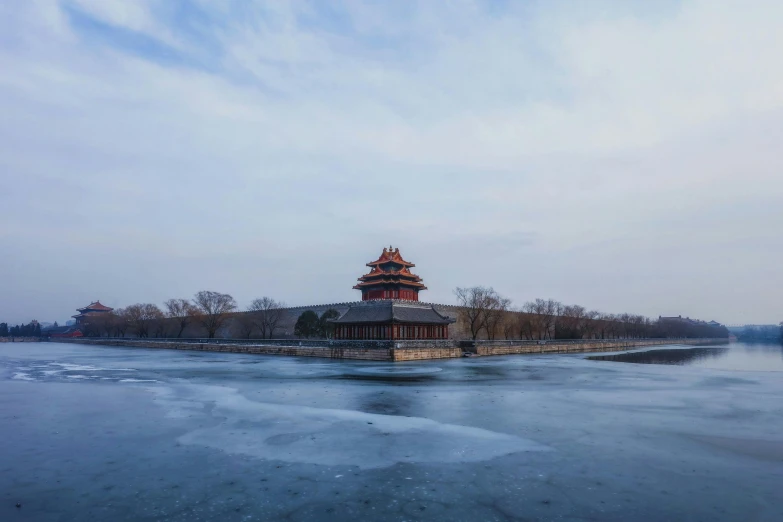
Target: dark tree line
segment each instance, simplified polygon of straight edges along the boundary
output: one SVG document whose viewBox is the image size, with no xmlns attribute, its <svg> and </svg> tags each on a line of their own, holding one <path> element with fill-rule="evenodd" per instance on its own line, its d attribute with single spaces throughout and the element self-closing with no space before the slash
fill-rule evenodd
<svg viewBox="0 0 783 522">
<path fill-rule="evenodd" d="M 35 319 L 29 323 L 20 325 L 10 326 L 6 323 L 0 323 L 0 337 L 40 337 L 42 332 L 40 324 Z"/>
<path fill-rule="evenodd" d="M 139 303 L 116 309 L 110 312 L 88 316 L 80 327 L 84 335 L 90 337 L 120 337 L 133 336 L 141 338 L 181 338 L 187 328 L 197 324 L 207 338 L 214 338 L 232 330 L 239 333 L 241 337 L 250 338 L 256 335 L 262 338 L 272 338 L 278 332 L 284 304 L 269 297 L 256 298 L 245 311 L 238 311 L 237 303 L 231 295 L 213 291 L 199 291 L 192 300 L 178 298 L 165 301 L 163 309 L 152 303 Z"/>
<path fill-rule="evenodd" d="M 779 341 L 783 340 L 783 322 L 778 326 L 747 326 L 738 334 L 738 338 L 743 341 L 758 342 Z"/>
<path fill-rule="evenodd" d="M 315 311 L 311 310 L 307 310 L 300 315 L 294 327 L 294 333 L 297 337 L 304 338 L 332 338 L 334 330 L 334 325 L 328 320 L 338 318 L 341 314 L 336 310 L 332 309 L 328 309 L 319 317 Z"/>
<path fill-rule="evenodd" d="M 501 338 L 534 340 L 579 339 L 689 338 L 727 338 L 730 334 L 724 326 L 681 318 L 661 318 L 655 321 L 637 314 L 609 314 L 587 309 L 579 305 L 567 305 L 552 299 L 537 299 L 525 303 L 517 309 L 512 308 L 511 300 L 499 295 L 492 287 L 455 288 L 461 322 L 465 325 L 465 333 L 474 340 L 482 336 L 490 340 Z"/>
</svg>

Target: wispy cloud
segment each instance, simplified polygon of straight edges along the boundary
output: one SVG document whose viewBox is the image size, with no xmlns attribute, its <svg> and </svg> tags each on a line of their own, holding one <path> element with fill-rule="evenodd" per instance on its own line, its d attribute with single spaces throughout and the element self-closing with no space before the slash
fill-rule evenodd
<svg viewBox="0 0 783 522">
<path fill-rule="evenodd" d="M 544 295 L 608 310 L 689 314 L 729 321 L 772 321 L 780 312 L 773 288 L 783 282 L 776 260 L 782 251 L 783 189 L 780 154 L 783 99 L 783 67 L 779 63 L 783 7 L 776 1 L 742 2 L 593 2 L 575 7 L 572 2 L 357 2 L 36 0 L 0 6 L 0 164 L 5 190 L 0 193 L 0 240 L 17 248 L 0 260 L 5 279 L 0 319 L 60 318 L 72 307 L 100 296 L 117 304 L 191 294 L 204 286 L 232 292 L 243 302 L 264 293 L 295 303 L 351 299 L 351 282 L 374 251 L 391 241 L 409 250 L 429 284 L 431 300 L 451 300 L 451 287 L 481 280 L 520 301 Z M 34 283 L 46 271 L 46 284 Z"/>
</svg>

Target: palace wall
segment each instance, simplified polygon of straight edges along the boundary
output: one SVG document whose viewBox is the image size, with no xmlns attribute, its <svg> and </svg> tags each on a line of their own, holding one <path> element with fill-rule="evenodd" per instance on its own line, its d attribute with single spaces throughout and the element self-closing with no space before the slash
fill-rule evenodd
<svg viewBox="0 0 783 522">
<path fill-rule="evenodd" d="M 362 305 L 362 301 L 352 302 L 338 303 L 309 306 L 292 307 L 283 309 L 281 318 L 274 336 L 275 339 L 288 339 L 297 338 L 294 334 L 294 327 L 300 315 L 304 312 L 309 310 L 315 312 L 320 316 L 328 310 L 331 309 L 337 310 L 342 316 L 351 305 Z M 460 320 L 457 307 L 450 305 L 444 305 L 422 302 L 415 302 L 418 304 L 433 304 L 434 308 L 441 314 L 457 319 L 457 323 L 449 325 L 449 337 L 455 339 L 462 339 L 468 337 L 464 334 L 465 329 Z M 223 334 L 224 338 L 240 337 L 241 328 L 237 323 L 238 317 L 227 329 Z"/>
<path fill-rule="evenodd" d="M 332 308 L 341 314 L 348 310 L 350 306 L 368 304 L 361 301 L 335 303 L 307 306 L 289 307 L 281 309 L 281 317 L 273 338 L 285 340 L 298 339 L 294 334 L 294 327 L 300 315 L 304 312 L 310 310 L 320 315 Z M 449 325 L 449 339 L 458 340 L 471 339 L 469 327 L 459 314 L 459 306 L 422 302 L 415 302 L 420 305 L 432 305 L 440 314 L 456 319 L 455 323 Z M 243 339 L 247 336 L 243 333 L 242 322 L 248 320 L 248 315 L 252 312 L 235 312 L 219 332 L 216 337 L 223 339 Z M 194 339 L 206 337 L 206 331 L 199 324 L 190 324 L 184 331 L 182 337 Z M 169 338 L 176 337 L 178 330 L 178 326 L 174 320 L 166 320 L 164 331 L 160 335 L 156 336 L 154 331 L 149 333 L 150 337 L 159 337 Z M 510 324 L 519 324 L 524 313 L 515 311 L 506 311 L 504 321 Z M 499 325 L 495 339 L 505 339 L 503 326 Z M 254 330 L 249 339 L 260 339 L 260 332 Z M 517 327 L 510 333 L 512 337 L 519 338 L 520 334 Z M 486 334 L 483 329 L 477 340 L 486 340 Z M 133 339 L 136 335 L 130 329 L 125 336 Z"/>
<path fill-rule="evenodd" d="M 294 328 L 299 316 L 306 311 L 312 311 L 320 316 L 331 308 L 343 315 L 352 305 L 362 305 L 362 301 L 335 303 L 307 306 L 289 307 L 281 309 L 281 317 L 274 335 L 274 339 L 296 339 Z M 441 314 L 457 319 L 457 323 L 449 325 L 449 337 L 455 339 L 460 339 L 468 337 L 464 333 L 465 329 L 461 324 L 456 306 L 448 305 L 433 304 L 434 308 Z M 231 339 L 243 338 L 241 322 L 244 316 L 252 312 L 238 312 L 232 315 L 232 318 L 218 334 L 218 338 Z M 206 335 L 204 330 L 199 324 L 191 324 L 183 332 L 183 338 L 202 338 Z M 167 329 L 170 335 L 176 335 L 177 327 L 172 320 Z M 260 332 L 254 331 L 250 338 L 255 339 L 260 338 Z M 417 304 L 428 304 L 430 303 L 417 302 Z"/>
</svg>

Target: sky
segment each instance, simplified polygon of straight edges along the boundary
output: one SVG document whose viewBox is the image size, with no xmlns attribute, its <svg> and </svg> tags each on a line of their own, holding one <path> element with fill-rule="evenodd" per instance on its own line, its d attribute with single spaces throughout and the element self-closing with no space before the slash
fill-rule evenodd
<svg viewBox="0 0 783 522">
<path fill-rule="evenodd" d="M 351 301 L 360 296 L 352 287 L 385 246 L 399 247 L 429 288 L 420 299 L 453 304 L 455 286 L 490 285 L 518 306 L 539 296 L 606 312 L 687 316 L 733 324 L 783 321 L 783 154 L 783 2 L 772 0 L 425 1 L 139 0 L 21 0 L 0 2 L 0 322 L 63 321 L 94 299 L 114 307 L 190 296 L 202 289 L 231 293 L 243 309 L 256 297 L 270 296 L 292 306 Z"/>
</svg>

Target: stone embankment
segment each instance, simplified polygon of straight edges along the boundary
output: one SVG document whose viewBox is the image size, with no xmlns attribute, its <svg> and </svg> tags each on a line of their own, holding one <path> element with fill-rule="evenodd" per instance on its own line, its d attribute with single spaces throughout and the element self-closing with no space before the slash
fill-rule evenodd
<svg viewBox="0 0 783 522">
<path fill-rule="evenodd" d="M 479 356 L 521 354 L 574 353 L 620 351 L 634 348 L 675 344 L 708 345 L 727 343 L 728 339 L 667 339 L 544 341 L 393 341 L 316 341 L 268 340 L 244 341 L 213 339 L 178 340 L 116 339 L 83 339 L 52 339 L 53 342 L 103 345 L 108 346 L 238 353 L 266 355 L 275 355 L 381 361 L 410 361 L 461 357 L 465 352 Z"/>
<path fill-rule="evenodd" d="M 11 342 L 41 342 L 43 339 L 40 337 L 0 337 L 0 343 Z"/>
<path fill-rule="evenodd" d="M 326 341 L 259 340 L 253 341 L 219 340 L 158 340 L 124 339 L 51 339 L 56 342 L 156 349 L 167 349 L 273 355 L 343 359 L 385 361 L 406 361 L 460 357 L 463 352 L 455 343 L 440 341 L 426 342 L 352 341 L 337 343 Z"/>
<path fill-rule="evenodd" d="M 696 345 L 705 345 L 724 344 L 728 343 L 728 339 L 723 338 L 719 339 L 624 339 L 602 340 L 566 340 L 544 341 L 476 341 L 475 345 L 466 349 L 482 356 L 496 355 L 557 353 L 579 353 L 620 351 L 637 348 L 675 344 Z"/>
</svg>

